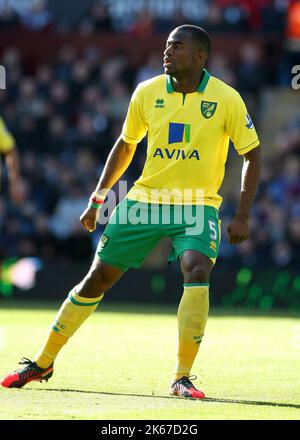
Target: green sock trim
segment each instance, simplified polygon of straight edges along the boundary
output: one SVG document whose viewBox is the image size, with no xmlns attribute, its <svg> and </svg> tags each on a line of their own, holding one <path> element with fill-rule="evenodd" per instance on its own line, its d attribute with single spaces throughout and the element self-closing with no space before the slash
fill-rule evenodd
<svg viewBox="0 0 300 440">
<path fill-rule="evenodd" d="M 59 329 L 55 326 L 52 326 L 52 330 L 53 330 L 58 333 L 60 333 Z"/>
<path fill-rule="evenodd" d="M 100 303 L 102 299 L 102 295 L 100 299 L 94 302 L 92 302 L 86 303 L 77 301 L 71 294 L 69 294 L 69 298 L 72 303 L 76 305 L 83 306 L 92 306 Z"/>
<path fill-rule="evenodd" d="M 210 286 L 210 283 L 184 283 L 183 286 L 186 287 L 191 287 L 195 286 L 208 287 Z"/>
</svg>

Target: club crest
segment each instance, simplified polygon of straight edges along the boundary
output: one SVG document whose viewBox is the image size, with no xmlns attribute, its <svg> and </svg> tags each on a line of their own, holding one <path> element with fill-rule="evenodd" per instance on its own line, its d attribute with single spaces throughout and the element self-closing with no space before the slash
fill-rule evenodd
<svg viewBox="0 0 300 440">
<path fill-rule="evenodd" d="M 103 249 L 106 245 L 109 239 L 109 237 L 104 234 L 101 236 L 100 243 L 100 249 Z"/>
<path fill-rule="evenodd" d="M 203 116 L 207 119 L 211 118 L 214 114 L 216 110 L 217 106 L 217 102 L 201 101 L 201 112 Z"/>
</svg>

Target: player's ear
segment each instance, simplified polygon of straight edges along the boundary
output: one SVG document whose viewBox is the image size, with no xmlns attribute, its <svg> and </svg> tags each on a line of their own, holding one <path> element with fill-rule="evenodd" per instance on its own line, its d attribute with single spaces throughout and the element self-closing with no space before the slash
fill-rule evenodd
<svg viewBox="0 0 300 440">
<path fill-rule="evenodd" d="M 206 61 L 208 57 L 208 53 L 205 51 L 201 49 L 197 51 L 198 59 L 201 63 L 202 64 L 204 64 Z"/>
<path fill-rule="evenodd" d="M 207 52 L 202 49 L 198 49 L 195 53 L 195 61 L 196 59 L 197 63 L 204 64 L 206 61 L 208 57 L 208 56 Z"/>
</svg>

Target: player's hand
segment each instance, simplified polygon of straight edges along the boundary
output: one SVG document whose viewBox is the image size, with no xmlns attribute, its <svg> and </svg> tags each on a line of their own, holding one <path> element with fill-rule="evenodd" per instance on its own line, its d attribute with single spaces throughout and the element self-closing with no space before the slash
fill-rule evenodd
<svg viewBox="0 0 300 440">
<path fill-rule="evenodd" d="M 80 221 L 83 227 L 89 232 L 93 232 L 96 228 L 96 226 L 99 216 L 100 209 L 93 208 L 91 207 L 87 207 L 86 209 L 80 217 Z"/>
<path fill-rule="evenodd" d="M 248 239 L 250 234 L 249 222 L 249 218 L 245 217 L 247 218 L 234 217 L 234 218 L 227 228 L 227 231 L 229 235 L 229 242 L 232 244 L 239 244 Z"/>
</svg>

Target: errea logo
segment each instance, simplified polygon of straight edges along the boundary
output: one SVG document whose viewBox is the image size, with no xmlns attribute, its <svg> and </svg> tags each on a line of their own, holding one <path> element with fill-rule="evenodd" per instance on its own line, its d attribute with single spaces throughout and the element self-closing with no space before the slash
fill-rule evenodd
<svg viewBox="0 0 300 440">
<path fill-rule="evenodd" d="M 164 100 L 160 98 L 158 98 L 157 100 L 156 98 L 155 104 L 155 108 L 164 108 L 165 104 Z"/>
</svg>

